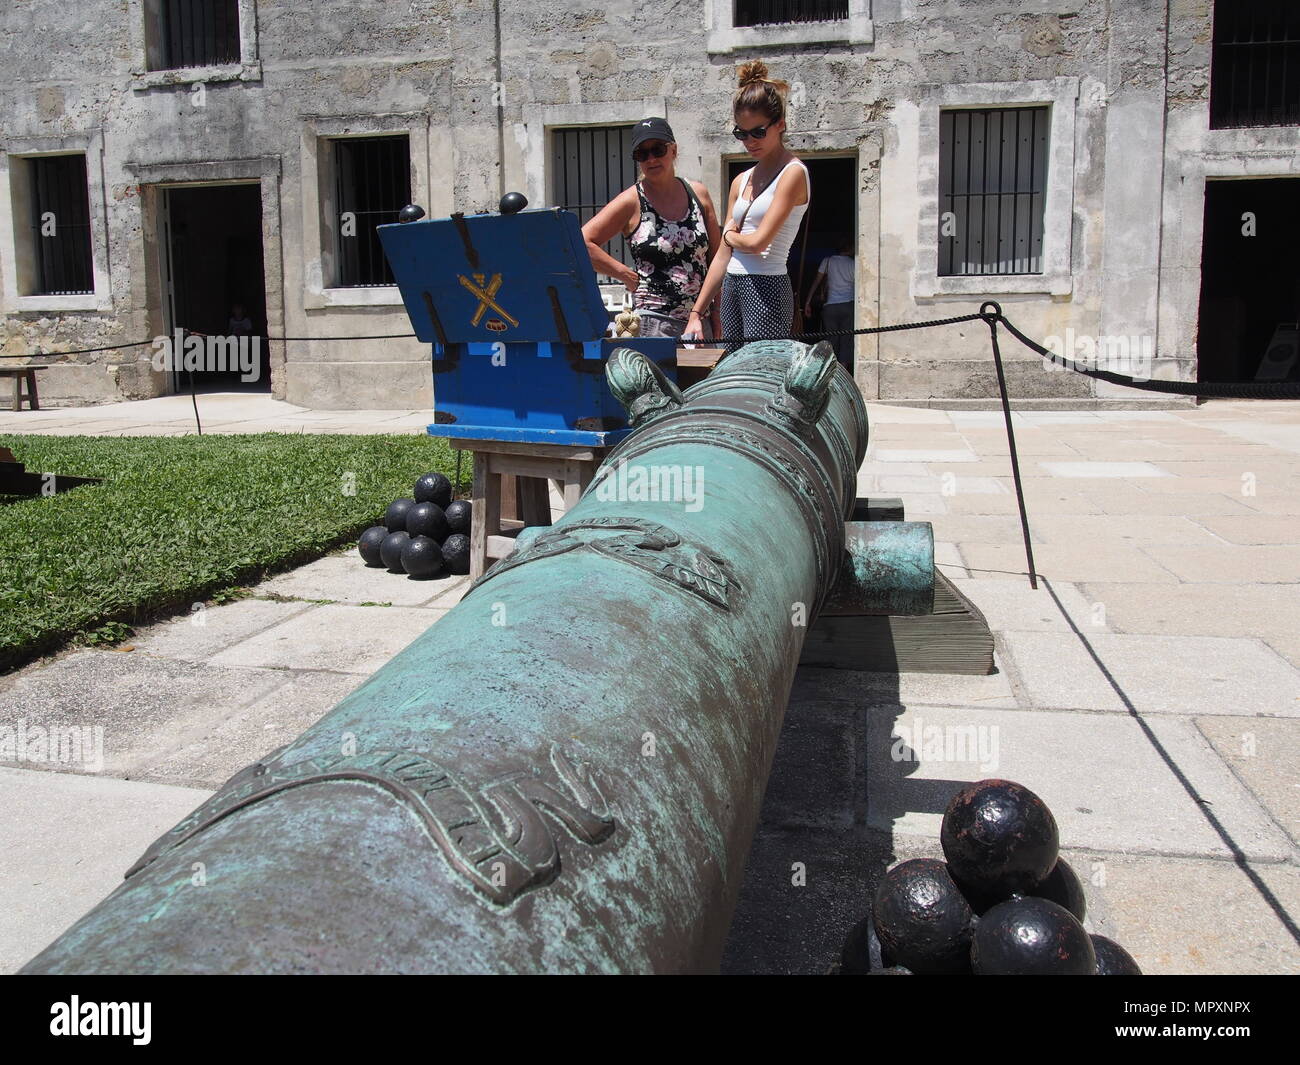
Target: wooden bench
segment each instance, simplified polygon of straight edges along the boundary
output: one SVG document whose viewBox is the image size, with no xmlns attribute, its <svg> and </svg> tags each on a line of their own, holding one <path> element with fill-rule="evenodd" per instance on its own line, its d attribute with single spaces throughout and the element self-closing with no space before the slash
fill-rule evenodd
<svg viewBox="0 0 1300 1065">
<path fill-rule="evenodd" d="M 8 377 L 13 379 L 13 391 L 12 410 L 17 411 L 22 410 L 22 402 L 25 397 L 31 410 L 38 410 L 39 406 L 36 377 L 36 373 L 49 367 L 44 366 L 0 366 L 0 377 Z M 25 395 L 23 389 L 24 381 L 26 385 Z"/>
</svg>

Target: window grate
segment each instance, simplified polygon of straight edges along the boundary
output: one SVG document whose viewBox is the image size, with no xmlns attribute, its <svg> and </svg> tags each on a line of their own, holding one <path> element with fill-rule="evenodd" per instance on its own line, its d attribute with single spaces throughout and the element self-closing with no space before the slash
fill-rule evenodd
<svg viewBox="0 0 1300 1065">
<path fill-rule="evenodd" d="M 1037 274 L 1043 273 L 1043 222 L 1046 189 L 1049 109 L 1045 107 L 942 111 L 940 115 L 940 179 L 939 276 Z"/>
<path fill-rule="evenodd" d="M 60 295 L 93 293 L 94 288 L 86 157 L 81 154 L 29 158 L 33 239 L 36 263 L 34 295 Z"/>
<path fill-rule="evenodd" d="M 159 0 L 159 39 L 162 70 L 233 63 L 241 61 L 238 9 L 238 0 Z"/>
<path fill-rule="evenodd" d="M 593 218 L 617 194 L 637 181 L 637 167 L 631 156 L 632 126 L 555 129 L 553 136 L 554 187 L 556 205 L 577 214 L 580 226 Z M 628 266 L 633 265 L 630 250 L 622 234 L 618 234 L 607 244 L 610 256 Z"/>
<path fill-rule="evenodd" d="M 1235 0 L 1231 3 L 1216 3 L 1214 13 L 1210 116 L 1211 128 L 1300 125 L 1300 6 L 1293 0 Z"/>
<path fill-rule="evenodd" d="M 774 24 L 805 23 L 848 19 L 849 14 L 849 0 L 736 0 L 734 25 L 740 27 Z"/>
<path fill-rule="evenodd" d="M 376 232 L 378 225 L 398 222 L 399 211 L 411 201 L 409 138 L 403 135 L 338 139 L 334 141 L 336 181 L 338 287 L 392 286 L 395 282 Z"/>
</svg>

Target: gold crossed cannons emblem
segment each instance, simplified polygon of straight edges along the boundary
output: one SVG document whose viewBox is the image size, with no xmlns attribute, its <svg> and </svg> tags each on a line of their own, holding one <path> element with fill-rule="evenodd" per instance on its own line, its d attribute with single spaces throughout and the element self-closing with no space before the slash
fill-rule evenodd
<svg viewBox="0 0 1300 1065">
<path fill-rule="evenodd" d="M 471 325 L 478 326 L 484 314 L 489 308 L 513 327 L 517 327 L 519 323 L 499 305 L 495 297 L 502 284 L 502 277 L 500 273 L 493 274 L 490 281 L 486 281 L 486 274 L 474 273 L 472 281 L 464 275 L 458 275 L 459 282 L 479 301 L 475 312 L 471 320 Z M 489 319 L 487 327 L 496 331 L 506 328 L 504 324 L 496 319 Z"/>
</svg>

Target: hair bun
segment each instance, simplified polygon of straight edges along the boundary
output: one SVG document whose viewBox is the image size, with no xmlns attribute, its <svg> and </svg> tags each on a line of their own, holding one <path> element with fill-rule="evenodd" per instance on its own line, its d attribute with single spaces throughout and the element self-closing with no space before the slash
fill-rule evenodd
<svg viewBox="0 0 1300 1065">
<path fill-rule="evenodd" d="M 767 80 L 768 74 L 768 66 L 760 60 L 746 61 L 739 69 L 738 78 L 739 87 L 743 88 L 751 84 Z"/>
</svg>

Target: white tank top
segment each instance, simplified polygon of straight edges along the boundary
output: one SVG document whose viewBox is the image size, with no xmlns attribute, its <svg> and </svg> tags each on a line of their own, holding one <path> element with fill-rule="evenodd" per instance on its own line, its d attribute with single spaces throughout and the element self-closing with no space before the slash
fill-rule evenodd
<svg viewBox="0 0 1300 1065">
<path fill-rule="evenodd" d="M 733 249 L 726 271 L 731 274 L 781 275 L 786 273 L 789 252 L 808 206 L 808 202 L 795 206 L 778 231 L 768 249 L 760 254 Z M 750 205 L 750 201 L 738 197 L 732 219 L 739 224 L 744 219 L 740 232 L 743 236 L 756 231 L 772 203 L 776 189 L 788 166 L 797 165 L 804 174 L 805 182 L 809 181 L 807 168 L 796 157 L 787 164 Z M 742 191 L 748 186 L 754 173 L 752 169 L 743 176 Z"/>
</svg>

